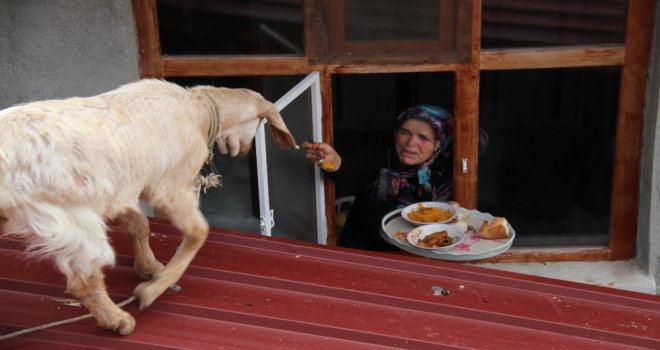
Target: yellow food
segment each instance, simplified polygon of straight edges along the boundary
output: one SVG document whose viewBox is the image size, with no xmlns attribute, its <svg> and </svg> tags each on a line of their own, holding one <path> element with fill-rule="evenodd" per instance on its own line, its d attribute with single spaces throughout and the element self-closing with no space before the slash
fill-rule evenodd
<svg viewBox="0 0 660 350">
<path fill-rule="evenodd" d="M 334 168 L 334 163 L 330 162 L 322 162 L 320 166 L 322 169 L 327 171 L 335 169 Z"/>
<path fill-rule="evenodd" d="M 425 207 L 421 204 L 418 204 L 419 208 L 413 211 L 408 214 L 409 219 L 418 222 L 428 223 L 446 221 L 452 217 L 452 211 L 434 207 Z"/>
</svg>

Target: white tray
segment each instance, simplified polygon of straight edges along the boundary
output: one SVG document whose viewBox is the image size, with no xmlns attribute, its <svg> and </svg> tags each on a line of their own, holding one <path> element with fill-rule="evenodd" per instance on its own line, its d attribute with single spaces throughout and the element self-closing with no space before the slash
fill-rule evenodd
<svg viewBox="0 0 660 350">
<path fill-rule="evenodd" d="M 381 236 L 388 242 L 409 253 L 430 258 L 457 261 L 463 261 L 485 259 L 499 254 L 509 249 L 511 246 L 515 237 L 515 232 L 509 223 L 510 238 L 496 240 L 483 239 L 478 236 L 478 230 L 484 220 L 491 221 L 494 217 L 487 213 L 482 213 L 476 210 L 470 210 L 463 208 L 459 208 L 459 212 L 463 212 L 461 221 L 475 228 L 466 230 L 463 242 L 450 250 L 446 252 L 436 252 L 419 248 L 411 245 L 407 241 L 405 236 L 398 238 L 396 233 L 403 232 L 407 233 L 416 227 L 402 218 L 401 213 L 402 209 L 398 209 L 389 213 L 382 219 L 381 228 Z"/>
</svg>

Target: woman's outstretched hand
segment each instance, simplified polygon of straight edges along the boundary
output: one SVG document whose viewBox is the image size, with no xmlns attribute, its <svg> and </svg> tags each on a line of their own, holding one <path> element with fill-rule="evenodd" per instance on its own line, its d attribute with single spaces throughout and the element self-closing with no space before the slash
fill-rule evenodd
<svg viewBox="0 0 660 350">
<path fill-rule="evenodd" d="M 335 151 L 333 147 L 325 143 L 319 143 L 303 142 L 302 145 L 305 151 L 305 158 L 309 161 L 317 165 L 325 171 L 333 172 L 339 170 L 341 163 L 341 158 L 337 152 Z"/>
</svg>

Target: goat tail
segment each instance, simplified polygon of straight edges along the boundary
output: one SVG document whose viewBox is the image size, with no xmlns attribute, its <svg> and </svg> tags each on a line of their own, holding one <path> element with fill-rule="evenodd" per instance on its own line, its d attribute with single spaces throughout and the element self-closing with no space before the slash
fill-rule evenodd
<svg viewBox="0 0 660 350">
<path fill-rule="evenodd" d="M 76 275 L 88 276 L 95 270 L 115 263 L 115 254 L 108 241 L 105 222 L 99 214 L 87 207 L 61 207 L 50 203 L 41 202 L 29 204 L 29 207 L 17 212 L 17 216 L 10 217 L 7 224 L 6 232 L 25 234 L 29 241 L 27 252 L 33 255 L 44 258 L 52 258 L 60 271 L 67 276 Z"/>
</svg>

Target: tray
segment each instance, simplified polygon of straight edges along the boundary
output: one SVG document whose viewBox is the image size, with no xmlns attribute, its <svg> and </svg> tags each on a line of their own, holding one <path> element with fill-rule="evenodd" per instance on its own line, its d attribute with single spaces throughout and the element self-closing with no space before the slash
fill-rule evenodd
<svg viewBox="0 0 660 350">
<path fill-rule="evenodd" d="M 463 208 L 459 208 L 459 212 L 460 222 L 455 222 L 454 224 L 465 226 L 462 222 L 477 229 L 469 229 L 465 231 L 465 238 L 462 243 L 448 251 L 444 252 L 437 252 L 423 249 L 413 246 L 408 243 L 404 234 L 417 227 L 400 217 L 402 209 L 398 209 L 389 213 L 383 217 L 381 224 L 381 237 L 391 244 L 409 253 L 430 258 L 455 261 L 464 261 L 484 259 L 495 256 L 509 249 L 515 238 L 515 231 L 512 226 L 508 223 L 510 233 L 510 237 L 503 239 L 489 240 L 480 238 L 477 231 L 484 220 L 491 221 L 494 217 L 489 214 Z"/>
</svg>

